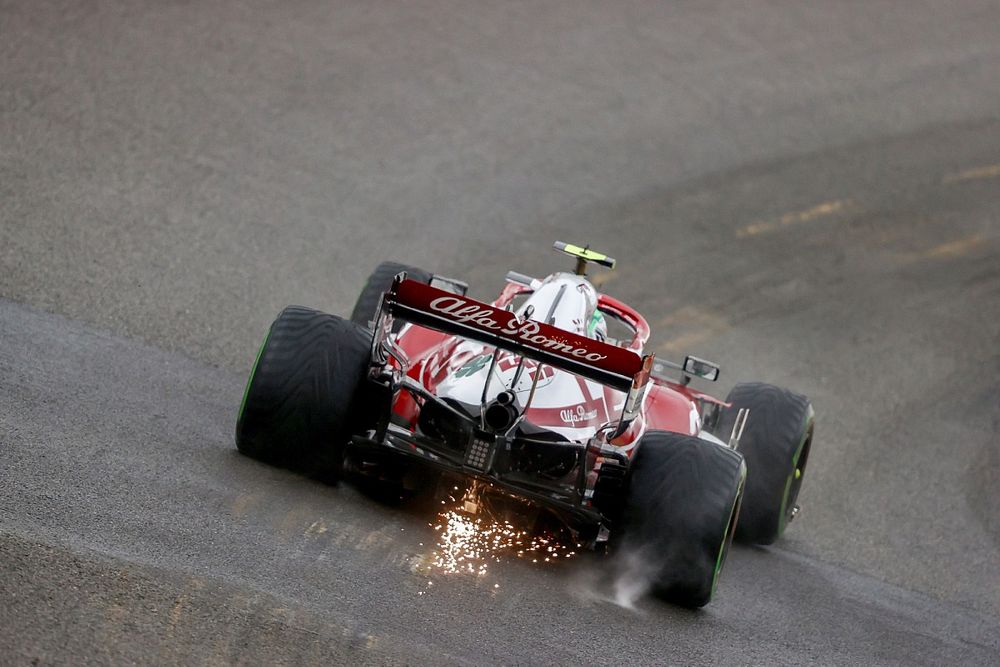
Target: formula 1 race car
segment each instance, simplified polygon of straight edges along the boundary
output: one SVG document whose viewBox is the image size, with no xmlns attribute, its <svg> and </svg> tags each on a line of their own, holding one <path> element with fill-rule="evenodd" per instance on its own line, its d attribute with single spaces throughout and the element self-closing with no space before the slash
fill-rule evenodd
<svg viewBox="0 0 1000 667">
<path fill-rule="evenodd" d="M 492 304 L 469 298 L 466 283 L 394 263 L 382 263 L 369 278 L 349 320 L 298 306 L 286 307 L 272 324 L 249 378 L 235 428 L 237 449 L 253 458 L 320 476 L 336 476 L 346 469 L 402 490 L 431 485 L 462 489 L 463 509 L 473 513 L 484 507 L 558 525 L 590 548 L 619 540 L 635 548 L 652 572 L 655 591 L 684 606 L 703 606 L 712 596 L 732 539 L 766 545 L 781 536 L 793 516 L 813 436 L 813 407 L 804 396 L 763 383 L 738 384 L 723 402 L 691 387 L 691 379 L 717 380 L 719 366 L 689 355 L 679 365 L 643 352 L 651 331 L 645 319 L 628 305 L 596 291 L 585 275 L 589 262 L 613 269 L 615 260 L 586 248 L 556 242 L 555 248 L 576 258 L 576 272 L 556 272 L 541 280 L 510 271 L 506 286 Z"/>
</svg>

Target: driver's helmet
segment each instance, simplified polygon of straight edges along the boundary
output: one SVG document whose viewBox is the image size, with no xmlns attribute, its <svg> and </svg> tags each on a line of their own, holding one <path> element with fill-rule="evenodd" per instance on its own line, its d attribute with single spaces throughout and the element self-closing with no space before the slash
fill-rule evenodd
<svg viewBox="0 0 1000 667">
<path fill-rule="evenodd" d="M 518 317 L 524 317 L 530 306 L 533 310 L 530 319 L 549 323 L 561 329 L 585 336 L 604 340 L 607 335 L 606 323 L 602 314 L 597 309 L 597 292 L 584 277 L 569 273 L 557 273 L 546 278 L 538 288 L 518 309 Z"/>
<path fill-rule="evenodd" d="M 607 327 L 606 316 L 598 309 L 595 307 L 587 328 L 587 336 L 606 343 L 608 334 Z"/>
</svg>

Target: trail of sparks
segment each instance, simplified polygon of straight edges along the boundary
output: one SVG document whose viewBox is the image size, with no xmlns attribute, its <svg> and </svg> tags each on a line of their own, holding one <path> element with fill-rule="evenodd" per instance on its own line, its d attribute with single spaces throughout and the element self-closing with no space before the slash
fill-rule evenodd
<svg viewBox="0 0 1000 667">
<path fill-rule="evenodd" d="M 527 531 L 517 528 L 508 521 L 497 521 L 452 510 L 441 513 L 438 523 L 430 524 L 439 534 L 437 547 L 430 562 L 431 567 L 444 574 L 469 574 L 479 576 L 485 575 L 491 562 L 500 562 L 505 555 L 539 562 L 551 562 L 576 556 L 570 545 L 563 544 L 553 537 L 544 535 L 533 535 Z"/>
</svg>

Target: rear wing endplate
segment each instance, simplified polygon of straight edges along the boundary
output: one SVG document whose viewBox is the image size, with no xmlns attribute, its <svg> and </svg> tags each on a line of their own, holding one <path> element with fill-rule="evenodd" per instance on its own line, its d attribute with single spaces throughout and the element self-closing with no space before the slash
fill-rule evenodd
<svg viewBox="0 0 1000 667">
<path fill-rule="evenodd" d="M 383 297 L 378 319 L 390 316 L 435 330 L 492 345 L 601 383 L 632 395 L 645 388 L 652 356 L 643 357 L 630 350 L 578 335 L 541 322 L 519 318 L 512 312 L 416 281 L 405 278 L 405 274 L 399 274 Z M 376 331 L 383 327 L 376 322 Z"/>
</svg>

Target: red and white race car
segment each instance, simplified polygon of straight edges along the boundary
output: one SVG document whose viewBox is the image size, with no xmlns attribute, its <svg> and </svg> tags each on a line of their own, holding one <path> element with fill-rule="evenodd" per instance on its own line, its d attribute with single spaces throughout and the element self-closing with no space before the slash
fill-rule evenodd
<svg viewBox="0 0 1000 667">
<path fill-rule="evenodd" d="M 250 375 L 238 417 L 235 442 L 240 451 L 257 459 L 322 476 L 337 476 L 344 468 L 399 488 L 426 487 L 429 482 L 461 488 L 468 512 L 483 507 L 561 526 L 577 542 L 592 547 L 620 537 L 641 555 L 659 594 L 683 605 L 702 606 L 710 600 L 732 539 L 767 544 L 778 538 L 798 510 L 796 502 L 812 440 L 814 411 L 806 397 L 762 383 L 738 384 L 723 402 L 691 387 L 691 379 L 717 380 L 719 367 L 690 355 L 680 364 L 659 360 L 643 351 L 651 332 L 646 320 L 630 306 L 597 291 L 584 274 L 590 261 L 613 269 L 615 260 L 589 249 L 558 242 L 554 247 L 576 258 L 576 270 L 537 279 L 511 272 L 499 297 L 490 304 L 469 298 L 465 283 L 394 263 L 382 263 L 370 277 L 349 320 L 292 305 L 273 322 Z"/>
</svg>

